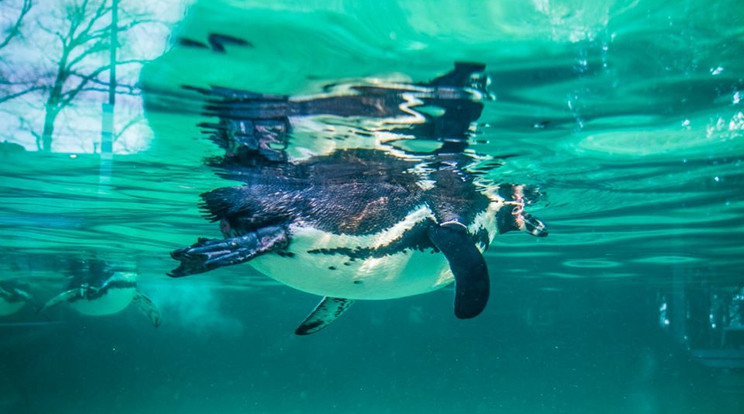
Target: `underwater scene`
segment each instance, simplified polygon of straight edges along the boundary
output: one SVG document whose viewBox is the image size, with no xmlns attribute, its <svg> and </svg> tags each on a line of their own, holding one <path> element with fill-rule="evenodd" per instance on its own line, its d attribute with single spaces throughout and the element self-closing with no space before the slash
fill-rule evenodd
<svg viewBox="0 0 744 414">
<path fill-rule="evenodd" d="M 0 414 L 72 413 L 181 414 L 222 413 L 739 413 L 744 412 L 744 10 L 739 1 L 581 0 L 366 1 L 228 0 L 145 1 L 141 0 L 1 0 L 0 15 Z"/>
</svg>

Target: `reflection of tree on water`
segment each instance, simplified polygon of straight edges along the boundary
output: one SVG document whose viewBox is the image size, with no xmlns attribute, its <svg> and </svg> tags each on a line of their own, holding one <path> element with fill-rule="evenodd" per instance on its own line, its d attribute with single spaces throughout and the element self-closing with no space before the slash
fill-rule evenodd
<svg viewBox="0 0 744 414">
<path fill-rule="evenodd" d="M 140 52 L 122 48 L 131 36 L 135 36 L 140 26 L 156 23 L 141 6 L 132 6 L 131 1 L 120 6 L 118 0 L 61 0 L 57 2 L 34 3 L 25 0 L 17 6 L 12 2 L 1 2 L 0 9 L 3 13 L 15 11 L 16 19 L 8 23 L 7 34 L 0 44 L 4 56 L 0 62 L 0 104 L 7 103 L 1 110 L 16 117 L 15 121 L 20 129 L 33 136 L 38 150 L 51 151 L 60 117 L 66 111 L 78 107 L 85 100 L 113 105 L 115 95 L 139 95 L 139 89 L 135 86 L 138 69 L 144 61 Z M 118 132 L 114 132 L 112 117 L 107 118 L 109 124 L 102 127 L 111 135 L 108 144 L 143 119 L 138 114 L 127 114 L 118 125 Z M 43 110 L 43 118 L 34 117 L 24 106 Z M 94 152 L 110 152 L 110 148 L 93 148 Z M 120 80 L 116 80 L 116 67 L 123 68 L 119 74 Z M 104 135 L 102 146 L 107 147 L 107 139 Z M 106 115 L 114 113 L 110 107 Z M 20 131 L 9 131 L 14 136 Z M 69 147 L 69 142 L 59 147 Z"/>
</svg>

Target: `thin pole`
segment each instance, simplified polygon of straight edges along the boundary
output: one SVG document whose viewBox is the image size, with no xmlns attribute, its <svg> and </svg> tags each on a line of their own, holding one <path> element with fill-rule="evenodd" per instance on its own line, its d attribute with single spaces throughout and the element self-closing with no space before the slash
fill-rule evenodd
<svg viewBox="0 0 744 414">
<path fill-rule="evenodd" d="M 112 0 L 112 11 L 110 37 L 110 75 L 108 103 L 113 106 L 115 103 L 116 75 L 116 53 L 117 45 L 118 23 L 118 0 Z"/>
<path fill-rule="evenodd" d="M 102 184 L 110 182 L 112 164 L 114 131 L 114 110 L 116 91 L 116 57 L 118 26 L 118 0 L 112 0 L 111 13 L 110 36 L 109 86 L 108 95 L 108 101 L 102 105 L 102 129 L 100 155 L 101 153 L 99 179 Z"/>
</svg>

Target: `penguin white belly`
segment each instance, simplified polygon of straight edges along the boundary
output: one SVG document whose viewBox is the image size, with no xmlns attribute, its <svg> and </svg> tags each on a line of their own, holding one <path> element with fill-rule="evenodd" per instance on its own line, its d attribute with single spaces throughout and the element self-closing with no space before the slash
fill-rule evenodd
<svg viewBox="0 0 744 414">
<path fill-rule="evenodd" d="M 0 316 L 5 316 L 13 314 L 17 312 L 25 305 L 24 301 L 9 302 L 3 299 L 0 299 Z"/>
<path fill-rule="evenodd" d="M 255 258 L 249 263 L 258 271 L 296 289 L 319 295 L 351 299 L 389 299 L 426 293 L 450 284 L 454 279 L 445 257 L 429 248 L 420 251 L 414 247 L 398 250 L 379 257 L 354 258 L 341 252 L 345 249 L 376 249 L 385 247 L 422 222 L 434 218 L 428 206 L 422 206 L 407 215 L 404 219 L 384 231 L 370 235 L 335 234 L 312 228 L 291 225 L 292 240 L 289 250 L 289 255 L 284 252 L 269 254 Z M 339 253 L 320 253 L 320 251 L 338 249 Z"/>
<path fill-rule="evenodd" d="M 453 282 L 453 276 L 446 260 L 441 254 L 433 254 L 429 251 L 409 251 L 399 253 L 379 258 L 358 259 L 351 261 L 347 257 L 330 256 L 322 256 L 298 253 L 293 257 L 284 257 L 274 254 L 263 256 L 252 261 L 251 265 L 260 272 L 282 283 L 302 291 L 318 295 L 352 299 L 390 299 L 426 293 L 443 287 Z"/>
<path fill-rule="evenodd" d="M 119 312 L 128 306 L 132 301 L 136 293 L 136 287 L 120 288 L 110 289 L 103 295 L 94 299 L 81 299 L 70 303 L 70 306 L 81 314 L 96 316 L 101 315 L 109 315 Z"/>
</svg>

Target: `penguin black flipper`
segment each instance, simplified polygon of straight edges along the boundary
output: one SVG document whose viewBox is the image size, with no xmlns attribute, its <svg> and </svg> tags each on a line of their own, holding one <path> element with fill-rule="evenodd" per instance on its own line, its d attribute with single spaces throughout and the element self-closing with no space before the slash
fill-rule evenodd
<svg viewBox="0 0 744 414">
<path fill-rule="evenodd" d="M 159 327 L 161 323 L 161 314 L 158 308 L 155 304 L 149 297 L 138 291 L 132 300 L 137 304 L 139 308 L 148 318 L 152 322 L 154 327 Z"/>
<path fill-rule="evenodd" d="M 484 259 L 464 225 L 456 222 L 450 222 L 439 225 L 432 225 L 428 231 L 429 239 L 444 255 L 447 259 L 455 279 L 455 315 L 461 319 L 473 318 L 483 311 L 489 298 L 490 284 L 487 267 Z"/>
<path fill-rule="evenodd" d="M 324 297 L 318 305 L 295 330 L 295 335 L 307 335 L 318 332 L 323 329 L 343 314 L 351 305 L 353 301 L 349 299 L 328 297 Z"/>
<path fill-rule="evenodd" d="M 63 302 L 69 302 L 80 299 L 84 298 L 84 290 L 79 288 L 77 289 L 71 289 L 63 292 L 54 297 L 48 301 L 39 309 L 38 309 L 37 313 L 43 313 L 48 309 L 57 305 Z"/>
<path fill-rule="evenodd" d="M 289 236 L 285 228 L 281 226 L 266 226 L 247 233 L 243 235 L 226 239 L 208 239 L 202 238 L 189 247 L 176 250 L 170 253 L 173 258 L 181 262 L 180 266 L 167 274 L 172 277 L 180 277 L 205 272 L 216 268 L 245 262 L 268 252 L 283 249 L 289 244 Z"/>
</svg>

